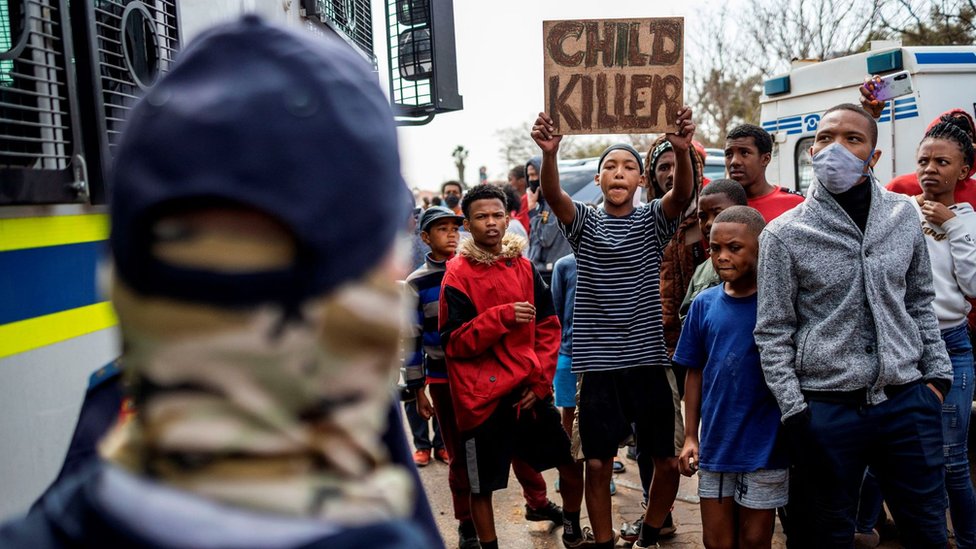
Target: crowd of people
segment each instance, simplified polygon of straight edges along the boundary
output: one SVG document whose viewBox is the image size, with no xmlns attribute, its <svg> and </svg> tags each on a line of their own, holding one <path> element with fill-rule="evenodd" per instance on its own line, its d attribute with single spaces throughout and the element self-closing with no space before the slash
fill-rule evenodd
<svg viewBox="0 0 976 549">
<path fill-rule="evenodd" d="M 605 149 L 593 179 L 603 193 L 599 206 L 574 201 L 560 186 L 558 136 L 547 113 L 540 113 L 530 132 L 541 154 L 510 170 L 508 187 L 443 183 L 441 201 L 409 216 L 392 114 L 368 67 L 345 46 L 276 27 L 252 16 L 204 33 L 134 109 L 116 155 L 111 198 L 112 297 L 125 346 L 112 374 L 86 399 L 63 473 L 25 517 L 0 526 L 0 547 L 442 547 L 415 465 L 446 461 L 460 549 L 498 549 L 493 493 L 506 488 L 512 469 L 525 495 L 525 519 L 560 524 L 565 548 L 610 548 L 622 538 L 638 549 L 654 547 L 678 527 L 670 516 L 681 475 L 697 475 L 705 547 L 769 548 L 778 511 L 791 549 L 873 545 L 884 501 L 907 548 L 946 548 L 948 507 L 957 548 L 976 547 L 976 511 L 966 446 L 973 392 L 973 352 L 967 320 L 976 288 L 974 119 L 963 110 L 948 111 L 919 136 L 915 174 L 898 177 L 885 189 L 874 179 L 880 106 L 868 81 L 860 105 L 840 104 L 824 113 L 810 151 L 815 180 L 805 197 L 765 180 L 773 142 L 762 128 L 743 123 L 725 136 L 727 179 L 705 180 L 691 109 L 679 109 L 674 127 L 644 154 L 623 143 Z M 612 475 L 618 450 L 633 445 L 647 508 L 638 521 L 612 525 Z M 416 451 L 411 458 L 391 388 L 400 364 Z M 561 506 L 551 501 L 541 471 L 558 469 Z M 410 273 L 404 225 L 414 224 L 415 260 Z M 420 426 L 434 416 L 439 436 L 429 442 Z M 354 202 L 363 206 L 352 212 L 334 206 Z"/>
<path fill-rule="evenodd" d="M 702 176 L 703 154 L 694 141 L 690 110 L 683 108 L 676 123 L 680 131 L 661 136 L 644 155 L 625 144 L 612 145 L 601 156 L 595 178 L 604 195 L 598 206 L 573 201 L 559 186 L 559 141 L 545 112 L 536 119 L 531 132 L 543 155 L 510 171 L 510 189 L 522 195 L 521 205 L 490 184 L 466 191 L 457 215 L 434 214 L 464 234 L 456 257 L 440 267 L 437 319 L 426 304 L 425 330 L 440 337 L 436 352 L 446 365 L 446 396 L 454 401 L 460 438 L 447 448 L 453 471 L 463 469 L 479 478 L 477 491 L 471 488 L 471 527 L 459 513 L 459 547 L 498 547 L 490 510 L 490 492 L 505 487 L 510 462 L 537 470 L 558 467 L 562 486 L 563 544 L 567 547 L 613 547 L 621 537 L 637 548 L 651 547 L 676 531 L 671 515 L 680 475 L 697 475 L 705 547 L 770 547 L 778 510 L 790 547 L 874 547 L 881 541 L 876 526 L 885 501 L 907 547 L 946 547 L 948 507 L 956 547 L 975 547 L 976 513 L 966 447 L 972 398 L 973 356 L 967 317 L 976 288 L 976 236 L 973 119 L 961 109 L 947 112 L 929 126 L 917 149 L 917 173 L 897 177 L 884 189 L 870 170 L 882 154 L 876 147 L 878 105 L 867 82 L 860 105 L 841 104 L 824 113 L 810 152 L 816 181 L 805 196 L 766 180 L 773 144 L 767 131 L 747 123 L 731 129 L 724 142 L 728 178 L 710 181 Z M 644 486 L 644 515 L 616 530 L 611 523 L 610 481 L 618 446 L 633 445 Z M 528 239 L 509 230 L 528 214 Z M 580 527 L 580 498 L 585 499 L 591 525 Z M 453 250 L 427 256 L 429 261 L 452 256 Z M 648 202 L 638 200 L 646 185 Z"/>
</svg>

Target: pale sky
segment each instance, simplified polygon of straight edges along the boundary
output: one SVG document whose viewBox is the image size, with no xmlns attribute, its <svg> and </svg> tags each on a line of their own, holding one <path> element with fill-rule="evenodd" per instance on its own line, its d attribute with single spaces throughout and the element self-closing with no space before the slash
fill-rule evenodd
<svg viewBox="0 0 976 549">
<path fill-rule="evenodd" d="M 437 115 L 431 123 L 418 127 L 401 127 L 399 131 L 402 169 L 409 186 L 435 190 L 444 181 L 458 178 L 451 152 L 458 145 L 464 145 L 470 152 L 465 173 L 468 184 L 477 180 L 479 166 L 486 165 L 489 179 L 505 179 L 510 168 L 499 154 L 500 145 L 495 135 L 497 130 L 533 121 L 544 104 L 542 63 L 542 20 L 685 16 L 686 50 L 692 48 L 691 38 L 700 18 L 716 11 L 718 2 L 707 3 L 703 0 L 680 2 L 657 0 L 620 0 L 612 1 L 578 0 L 454 0 L 459 87 L 464 103 L 464 110 Z M 388 88 L 385 17 L 385 0 L 373 0 L 374 46 L 379 65 L 379 73 L 384 88 Z"/>
</svg>

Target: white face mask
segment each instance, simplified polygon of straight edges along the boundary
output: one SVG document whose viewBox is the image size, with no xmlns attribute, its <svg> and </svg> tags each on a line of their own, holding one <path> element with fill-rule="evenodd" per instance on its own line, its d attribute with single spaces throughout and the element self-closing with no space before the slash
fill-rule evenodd
<svg viewBox="0 0 976 549">
<path fill-rule="evenodd" d="M 848 191 L 858 183 L 864 176 L 870 176 L 868 164 L 874 153 L 874 148 L 869 155 L 868 160 L 861 160 L 845 147 L 838 143 L 832 143 L 812 156 L 813 170 L 819 182 L 831 193 L 838 194 Z"/>
</svg>

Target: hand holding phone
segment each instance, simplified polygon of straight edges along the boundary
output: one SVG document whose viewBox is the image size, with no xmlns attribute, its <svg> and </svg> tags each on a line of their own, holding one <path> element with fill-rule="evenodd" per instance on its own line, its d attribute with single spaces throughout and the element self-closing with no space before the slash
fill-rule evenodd
<svg viewBox="0 0 976 549">
<path fill-rule="evenodd" d="M 874 99 L 881 101 L 886 101 L 898 97 L 909 94 L 913 92 L 911 77 L 907 71 L 902 71 L 874 79 L 868 84 L 873 84 L 873 93 Z"/>
</svg>

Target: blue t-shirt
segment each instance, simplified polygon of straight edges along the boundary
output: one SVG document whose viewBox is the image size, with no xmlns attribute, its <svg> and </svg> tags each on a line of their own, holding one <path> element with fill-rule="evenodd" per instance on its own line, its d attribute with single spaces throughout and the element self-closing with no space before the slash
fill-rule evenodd
<svg viewBox="0 0 976 549">
<path fill-rule="evenodd" d="M 700 465 L 702 469 L 713 472 L 748 472 L 760 469 L 786 468 L 785 453 L 776 445 L 780 424 L 780 410 L 763 377 L 758 350 L 753 335 L 757 312 L 757 297 L 735 298 L 725 294 L 724 283 L 701 292 L 692 303 L 682 331 L 674 357 L 674 362 L 688 367 L 703 369 L 701 414 Z"/>
</svg>

